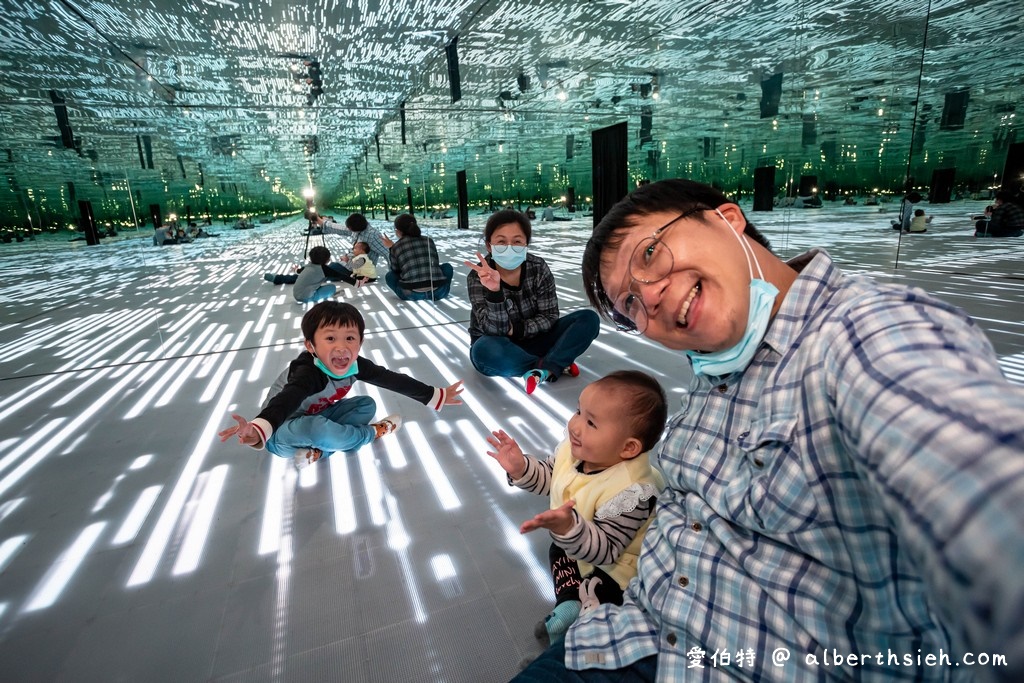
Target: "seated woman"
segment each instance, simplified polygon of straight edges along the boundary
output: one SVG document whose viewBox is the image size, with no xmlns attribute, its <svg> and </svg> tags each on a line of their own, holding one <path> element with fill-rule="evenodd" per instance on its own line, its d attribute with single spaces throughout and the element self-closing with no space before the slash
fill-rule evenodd
<svg viewBox="0 0 1024 683">
<path fill-rule="evenodd" d="M 489 256 L 477 254 L 479 265 L 466 261 L 471 271 L 466 279 L 472 308 L 469 331 L 471 338 L 470 358 L 475 368 L 484 375 L 505 377 L 522 376 L 526 382 L 526 392 L 531 395 L 540 383 L 555 380 L 566 371 L 572 377 L 580 374 L 575 361 L 599 335 L 600 323 L 597 314 L 589 309 L 579 310 L 560 318 L 554 278 L 544 260 L 528 251 L 532 224 L 524 214 L 513 210 L 503 210 L 492 215 L 485 225 L 484 240 Z"/>
<path fill-rule="evenodd" d="M 385 276 L 385 282 L 401 300 L 440 300 L 449 295 L 453 275 L 453 267 L 447 263 L 440 263 L 435 243 L 431 238 L 423 235 L 413 214 L 400 214 L 394 221 L 397 238 L 389 250 L 390 270 Z"/>
</svg>

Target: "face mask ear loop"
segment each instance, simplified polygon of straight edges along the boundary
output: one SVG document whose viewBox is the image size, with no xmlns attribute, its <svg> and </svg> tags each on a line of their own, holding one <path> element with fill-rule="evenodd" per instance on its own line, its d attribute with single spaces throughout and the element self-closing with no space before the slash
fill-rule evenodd
<svg viewBox="0 0 1024 683">
<path fill-rule="evenodd" d="M 731 224 L 718 209 L 715 209 L 716 212 L 728 227 L 731 234 L 739 241 L 748 265 L 748 272 L 752 280 L 754 279 L 753 268 L 751 265 L 751 259 L 757 269 L 758 279 L 764 280 L 764 276 L 761 267 L 754 254 L 751 247 L 747 245 L 743 237 L 734 230 Z"/>
</svg>

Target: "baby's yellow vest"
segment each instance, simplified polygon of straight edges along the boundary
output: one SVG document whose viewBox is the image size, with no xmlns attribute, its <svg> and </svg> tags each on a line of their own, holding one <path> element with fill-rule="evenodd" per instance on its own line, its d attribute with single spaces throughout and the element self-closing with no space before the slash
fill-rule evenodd
<svg viewBox="0 0 1024 683">
<path fill-rule="evenodd" d="M 572 498 L 576 501 L 574 509 L 585 519 L 594 520 L 600 508 L 630 486 L 636 483 L 642 487 L 641 497 L 645 499 L 661 490 L 663 484 L 659 475 L 650 465 L 648 451 L 632 459 L 623 461 L 601 472 L 594 474 L 583 474 L 577 471 L 578 460 L 572 457 L 570 443 L 566 439 L 557 447 L 550 488 L 551 509 L 556 509 Z M 615 564 L 599 566 L 617 581 L 624 590 L 630 579 L 637 574 L 636 565 L 643 538 L 651 520 L 649 518 L 638 531 L 635 537 L 620 555 Z M 594 565 L 578 560 L 581 575 L 586 576 L 592 571 Z"/>
</svg>

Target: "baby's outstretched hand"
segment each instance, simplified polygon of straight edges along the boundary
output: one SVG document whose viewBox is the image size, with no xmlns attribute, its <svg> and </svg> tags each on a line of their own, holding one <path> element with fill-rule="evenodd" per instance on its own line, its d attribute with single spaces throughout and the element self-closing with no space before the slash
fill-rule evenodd
<svg viewBox="0 0 1024 683">
<path fill-rule="evenodd" d="M 538 513 L 534 518 L 523 523 L 520 528 L 520 532 L 524 534 L 540 528 L 545 528 L 558 535 L 563 535 L 567 533 L 573 528 L 575 520 L 572 508 L 575 506 L 575 500 L 570 500 L 558 508 Z"/>
<path fill-rule="evenodd" d="M 526 466 L 525 456 L 515 440 L 502 430 L 492 431 L 492 436 L 488 437 L 487 441 L 495 450 L 486 452 L 489 456 L 493 457 L 514 480 L 520 478 L 525 474 Z"/>
</svg>

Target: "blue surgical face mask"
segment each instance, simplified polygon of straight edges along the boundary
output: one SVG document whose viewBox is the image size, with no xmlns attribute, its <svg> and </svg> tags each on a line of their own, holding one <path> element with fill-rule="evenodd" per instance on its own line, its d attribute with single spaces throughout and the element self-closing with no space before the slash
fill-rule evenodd
<svg viewBox="0 0 1024 683">
<path fill-rule="evenodd" d="M 494 261 L 502 268 L 509 270 L 513 270 L 519 267 L 526 259 L 528 248 L 527 246 L 503 245 L 491 245 L 491 254 Z"/>
<path fill-rule="evenodd" d="M 322 371 L 330 377 L 337 380 L 344 379 L 358 373 L 358 367 L 357 360 L 353 361 L 346 372 L 341 375 L 336 374 L 332 371 L 314 354 L 314 364 Z"/>
<path fill-rule="evenodd" d="M 764 280 L 762 271 L 751 249 L 720 212 L 716 210 L 731 232 L 739 241 L 746 257 L 751 278 L 750 287 L 750 298 L 747 323 L 743 336 L 735 346 L 717 352 L 705 353 L 690 351 L 685 352 L 691 360 L 693 370 L 696 375 L 723 376 L 744 370 L 750 363 L 770 324 L 772 308 L 779 291 L 774 285 Z M 755 279 L 751 263 L 756 266 L 759 277 Z"/>
</svg>

